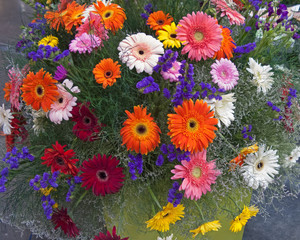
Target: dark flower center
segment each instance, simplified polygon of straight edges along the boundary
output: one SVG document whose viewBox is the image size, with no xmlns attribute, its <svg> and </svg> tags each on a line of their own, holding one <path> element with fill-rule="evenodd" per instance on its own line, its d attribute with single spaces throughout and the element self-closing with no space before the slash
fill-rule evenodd
<svg viewBox="0 0 300 240">
<path fill-rule="evenodd" d="M 58 101 L 60 104 L 63 103 L 63 98 L 62 97 L 58 99 Z"/>
<path fill-rule="evenodd" d="M 85 124 L 88 124 L 86 125 L 90 124 L 91 120 L 89 117 L 85 116 L 83 120 Z"/>
<path fill-rule="evenodd" d="M 139 50 L 139 54 L 142 55 L 144 54 L 144 51 L 143 50 Z"/>
<path fill-rule="evenodd" d="M 105 18 L 109 18 L 111 15 L 111 13 L 109 12 L 105 14 Z"/>
<path fill-rule="evenodd" d="M 175 34 L 170 34 L 171 39 L 172 38 L 176 38 L 178 36 Z"/>
<path fill-rule="evenodd" d="M 165 213 L 167 214 L 163 215 L 163 217 L 167 217 L 169 214 L 170 213 Z"/>
<path fill-rule="evenodd" d="M 263 162 L 259 162 L 257 165 L 257 169 L 260 170 L 262 169 L 264 165 Z"/>
<path fill-rule="evenodd" d="M 38 95 L 42 95 L 43 93 L 43 88 L 42 87 L 38 87 L 36 91 Z"/>
<path fill-rule="evenodd" d="M 191 128 L 194 128 L 196 125 L 197 124 L 193 121 L 192 120 L 189 124 Z"/>
<path fill-rule="evenodd" d="M 137 128 L 137 132 L 140 134 L 144 134 L 146 131 L 147 130 L 146 126 L 141 124 L 141 126 L 140 124 Z"/>
<path fill-rule="evenodd" d="M 112 71 L 106 71 L 105 73 L 105 77 L 109 78 L 110 77 L 112 76 Z"/>
<path fill-rule="evenodd" d="M 106 181 L 108 177 L 107 173 L 105 173 L 107 172 L 103 170 L 99 170 L 97 173 L 98 178 L 102 181 Z"/>
<path fill-rule="evenodd" d="M 159 25 L 163 25 L 164 23 L 164 21 L 162 20 L 158 20 L 157 23 Z"/>
<path fill-rule="evenodd" d="M 59 157 L 58 156 L 55 160 L 58 165 L 63 166 L 64 165 L 64 161 L 63 158 Z"/>
</svg>

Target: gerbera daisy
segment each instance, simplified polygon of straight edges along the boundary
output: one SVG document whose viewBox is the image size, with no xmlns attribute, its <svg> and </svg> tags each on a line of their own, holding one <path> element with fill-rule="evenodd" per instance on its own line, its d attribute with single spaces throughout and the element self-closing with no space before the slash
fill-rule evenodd
<svg viewBox="0 0 300 240">
<path fill-rule="evenodd" d="M 182 149 L 180 150 L 189 151 L 192 153 L 200 151 L 207 148 L 210 142 L 211 144 L 215 136 L 214 130 L 218 130 L 215 126 L 218 122 L 217 118 L 213 118 L 215 112 L 210 111 L 210 107 L 202 100 L 196 100 L 195 104 L 191 99 L 189 100 L 185 100 L 182 105 L 174 108 L 176 114 L 168 114 L 168 127 L 170 131 L 168 134 L 171 138 L 171 140 L 176 147 Z"/>
<path fill-rule="evenodd" d="M 180 75 L 181 75 L 179 71 L 181 67 L 181 63 L 177 61 L 175 61 L 172 63 L 172 67 L 165 72 L 166 71 L 161 70 L 161 74 L 162 76 L 165 80 L 169 80 L 171 82 L 177 82 L 180 80 L 178 79 Z"/>
<path fill-rule="evenodd" d="M 270 66 L 270 65 L 263 66 L 259 63 L 254 60 L 253 58 L 249 58 L 249 67 L 251 68 L 247 68 L 247 71 L 254 75 L 252 81 L 253 84 L 258 87 L 257 90 L 258 92 L 262 92 L 261 91 L 265 94 L 271 88 L 274 81 L 272 76 L 273 76 L 274 73 L 269 71 L 273 70 L 272 69 Z"/>
<path fill-rule="evenodd" d="M 54 47 L 58 45 L 58 38 L 51 35 L 50 35 L 46 37 L 45 37 L 38 42 L 38 45 L 45 45 L 43 46 L 50 45 L 52 47 Z"/>
<path fill-rule="evenodd" d="M 172 18 L 169 14 L 166 14 L 162 11 L 158 11 L 150 14 L 148 18 L 147 23 L 150 27 L 152 29 L 156 31 L 156 35 L 158 35 L 158 30 L 162 30 L 164 26 L 168 25 L 172 25 L 171 24 L 173 20 L 173 16 Z M 176 26 L 175 27 L 176 29 Z M 176 35 L 176 32 L 175 33 Z"/>
<path fill-rule="evenodd" d="M 0 106 L 0 127 L 3 127 L 3 133 L 8 135 L 11 134 L 11 127 L 12 129 L 11 123 L 13 118 L 14 118 L 12 114 L 10 109 L 5 109 L 5 107 L 3 103 L 1 108 Z"/>
<path fill-rule="evenodd" d="M 214 220 L 216 221 L 208 222 L 207 222 L 201 225 L 196 229 L 192 230 L 189 231 L 192 233 L 194 233 L 193 236 L 194 239 L 200 232 L 203 236 L 204 235 L 208 232 L 211 231 L 218 231 L 220 227 L 221 229 L 221 225 L 219 221 L 220 220 Z"/>
<path fill-rule="evenodd" d="M 125 238 L 122 238 L 116 234 L 116 227 L 114 226 L 112 231 L 112 235 L 108 230 L 106 234 L 102 233 L 99 233 L 99 236 L 95 236 L 93 240 L 127 240 L 128 238 L 129 237 Z"/>
<path fill-rule="evenodd" d="M 250 217 L 251 216 L 247 214 L 247 215 L 241 213 L 240 215 L 235 218 L 235 219 L 231 221 L 230 230 L 231 231 L 236 233 L 237 232 L 241 231 L 243 227 L 244 226 L 245 226 L 247 222 Z"/>
<path fill-rule="evenodd" d="M 94 6 L 96 10 L 95 13 L 97 13 L 101 15 L 105 28 L 110 30 L 114 33 L 118 30 L 123 28 L 124 21 L 126 20 L 126 15 L 123 8 L 122 9 L 119 5 L 108 2 L 106 5 L 101 1 L 97 1 L 97 3 L 93 3 Z"/>
<path fill-rule="evenodd" d="M 190 156 L 190 161 L 183 160 L 181 165 L 176 165 L 174 169 L 170 171 L 175 175 L 170 179 L 180 179 L 185 178 L 180 186 L 179 191 L 185 190 L 184 196 L 193 200 L 199 200 L 202 194 L 206 194 L 207 191 L 211 191 L 210 185 L 214 184 L 217 178 L 221 173 L 220 171 L 215 169 L 216 167 L 215 161 L 206 162 L 206 150 L 201 151 Z"/>
<path fill-rule="evenodd" d="M 41 69 L 35 74 L 31 71 L 23 80 L 23 84 L 21 88 L 22 92 L 23 92 L 22 97 L 26 104 L 27 105 L 31 105 L 34 110 L 39 110 L 42 106 L 42 109 L 46 112 L 50 110 L 51 104 L 57 99 L 55 98 L 59 95 L 56 84 L 58 82 L 52 78 L 51 74 Z"/>
<path fill-rule="evenodd" d="M 78 159 L 70 159 L 75 156 L 75 152 L 71 149 L 66 151 L 64 151 L 65 146 L 67 145 L 61 146 L 56 140 L 56 143 L 51 145 L 54 148 L 49 148 L 45 149 L 44 154 L 45 155 L 40 158 L 45 161 L 41 163 L 48 166 L 46 167 L 51 167 L 51 169 L 52 173 L 56 171 L 60 171 L 62 173 L 71 175 L 76 176 L 78 172 L 78 168 L 74 165 L 80 160 Z"/>
<path fill-rule="evenodd" d="M 56 124 L 60 124 L 63 119 L 65 120 L 69 120 L 69 117 L 72 117 L 71 111 L 76 104 L 77 98 L 72 96 L 72 94 L 71 94 L 64 89 L 63 85 L 59 84 L 58 85 L 58 90 L 59 94 L 56 101 L 51 105 L 51 108 L 49 112 L 49 119 Z"/>
<path fill-rule="evenodd" d="M 75 26 L 76 28 L 82 24 L 82 20 L 83 18 L 82 14 L 85 9 L 85 5 L 80 5 L 74 1 L 73 2 L 68 4 L 66 10 L 64 10 L 65 14 L 62 16 L 65 28 L 68 33 L 71 32 L 72 27 Z"/>
<path fill-rule="evenodd" d="M 93 49 L 98 47 L 100 46 L 102 42 L 100 38 L 95 35 L 90 35 L 86 33 L 83 33 L 83 34 L 77 37 L 74 38 L 69 45 L 69 50 L 72 52 L 77 52 L 77 51 L 81 54 L 86 52 L 91 53 Z"/>
<path fill-rule="evenodd" d="M 211 99 L 210 100 L 206 98 L 205 100 L 211 108 L 215 113 L 215 117 L 219 120 L 218 125 L 220 128 L 221 126 L 221 122 L 227 127 L 232 123 L 230 122 L 234 121 L 234 110 L 235 108 L 234 103 L 236 100 L 234 97 L 234 93 L 229 93 L 231 94 L 221 95 L 222 99 L 220 100 L 216 100 L 215 98 Z"/>
<path fill-rule="evenodd" d="M 248 207 L 246 206 L 244 206 L 244 208 L 242 212 L 242 213 L 246 214 L 250 216 L 250 218 L 254 216 L 256 216 L 259 211 L 259 209 L 254 205 Z"/>
<path fill-rule="evenodd" d="M 177 27 L 174 21 L 173 23 L 172 21 L 171 25 L 167 25 L 163 26 L 162 30 L 158 30 L 158 39 L 163 42 L 163 44 L 165 48 L 170 47 L 175 48 L 173 47 L 179 48 L 181 47 L 181 43 L 177 38 L 176 40 L 177 35 L 177 31 L 176 33 Z"/>
<path fill-rule="evenodd" d="M 215 53 L 214 58 L 217 58 L 219 61 L 221 58 L 225 58 L 229 59 L 233 57 L 233 52 L 236 47 L 235 43 L 231 36 L 231 31 L 230 29 L 226 27 L 220 26 L 222 30 L 222 36 L 223 38 L 221 43 L 221 47 L 219 51 Z"/>
<path fill-rule="evenodd" d="M 67 212 L 67 209 L 62 207 L 61 209 L 57 209 L 53 211 L 52 217 L 51 220 L 52 222 L 55 226 L 55 231 L 57 228 L 61 228 L 68 237 L 74 237 L 78 236 L 80 231 L 79 230 L 73 221 L 70 217 Z"/>
<path fill-rule="evenodd" d="M 267 188 L 268 184 L 272 182 L 274 175 L 278 174 L 278 169 L 280 166 L 278 163 L 278 155 L 276 150 L 265 150 L 265 145 L 260 145 L 258 152 L 252 153 L 247 155 L 244 164 L 241 168 L 242 175 L 248 186 L 254 188 L 252 189 L 256 189 L 259 187 Z"/>
<path fill-rule="evenodd" d="M 3 89 L 5 93 L 4 98 L 7 102 L 8 101 L 10 100 L 11 88 L 11 82 L 7 82 L 6 81 L 5 86 Z"/>
<path fill-rule="evenodd" d="M 236 165 L 242 166 L 242 165 L 244 162 L 244 160 L 248 154 L 257 152 L 258 151 L 258 147 L 256 142 L 255 144 L 248 147 L 246 147 L 241 150 L 239 155 L 235 158 L 230 161 L 231 165 L 232 164 L 234 165 L 230 168 L 233 170 L 235 169 Z"/>
<path fill-rule="evenodd" d="M 283 166 L 286 167 L 290 167 L 294 166 L 300 157 L 300 147 L 296 147 L 296 148 L 292 150 L 291 154 L 284 159 L 284 161 Z"/>
<path fill-rule="evenodd" d="M 214 56 L 216 52 L 220 50 L 222 39 L 222 31 L 216 20 L 210 16 L 202 12 L 195 13 L 189 14 L 181 20 L 179 22 L 177 30 L 177 39 L 183 42 L 184 47 L 182 50 L 182 54 L 188 53 L 188 57 L 192 60 L 200 61 L 202 58 L 205 60 Z"/>
<path fill-rule="evenodd" d="M 175 208 L 172 203 L 168 202 L 167 206 L 164 206 L 162 211 L 158 212 L 155 216 L 146 222 L 147 224 L 147 228 L 151 228 L 151 230 L 155 230 L 164 232 L 169 230 L 169 225 L 171 224 L 175 224 L 176 221 L 179 220 L 184 217 L 184 207 L 182 204 L 178 204 Z"/>
<path fill-rule="evenodd" d="M 47 24 L 49 24 L 49 26 L 57 31 L 59 30 L 60 26 L 64 26 L 63 15 L 66 14 L 66 11 L 47 11 L 44 16 L 44 17 L 47 21 Z"/>
<path fill-rule="evenodd" d="M 212 81 L 217 84 L 218 84 L 219 88 L 223 88 L 227 91 L 232 89 L 237 85 L 239 77 L 239 73 L 234 63 L 227 59 L 221 58 L 223 59 L 218 60 L 213 64 L 211 66 L 212 69 L 210 73 L 211 73 L 213 79 Z"/>
<path fill-rule="evenodd" d="M 161 133 L 161 130 L 153 120 L 150 112 L 147 116 L 147 108 L 143 108 L 142 106 L 134 106 L 134 113 L 130 113 L 129 111 L 125 111 L 128 117 L 128 119 L 123 123 L 124 127 L 122 128 L 120 133 L 122 137 L 122 141 L 123 141 L 122 145 L 126 145 L 127 150 L 132 150 L 137 153 L 146 154 L 151 151 L 152 151 L 158 146 L 160 142 L 160 138 L 159 133 Z"/>
<path fill-rule="evenodd" d="M 106 59 L 104 59 L 100 61 L 101 62 L 97 64 L 93 70 L 93 73 L 95 77 L 97 83 L 102 84 L 103 84 L 103 88 L 105 89 L 108 85 L 111 86 L 116 82 L 116 79 L 121 77 L 120 65 L 118 65 L 118 62 L 112 62 L 114 61 L 110 58 Z"/>
<path fill-rule="evenodd" d="M 82 171 L 81 177 L 83 182 L 82 187 L 86 187 L 86 190 L 92 188 L 94 194 L 97 196 L 101 195 L 104 196 L 107 194 L 113 194 L 118 192 L 122 187 L 125 175 L 123 173 L 123 167 L 117 167 L 119 160 L 113 156 L 106 157 L 106 155 L 102 156 L 99 154 L 88 161 L 84 161 L 80 170 Z"/>
</svg>

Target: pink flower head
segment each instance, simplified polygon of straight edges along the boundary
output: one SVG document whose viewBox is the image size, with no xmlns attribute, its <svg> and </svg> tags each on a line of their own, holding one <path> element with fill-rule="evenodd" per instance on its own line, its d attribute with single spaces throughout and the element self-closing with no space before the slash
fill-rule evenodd
<svg viewBox="0 0 300 240">
<path fill-rule="evenodd" d="M 233 89 L 235 85 L 237 85 L 239 77 L 239 74 L 237 69 L 234 63 L 227 59 L 221 58 L 223 59 L 218 60 L 213 64 L 211 66 L 212 69 L 210 73 L 211 73 L 213 79 L 212 81 L 217 84 L 218 84 L 219 88 L 225 89 L 226 91 L 229 90 Z"/>
<path fill-rule="evenodd" d="M 100 15 L 90 12 L 89 14 L 89 18 L 79 27 L 77 28 L 78 34 L 77 32 L 76 37 L 78 37 L 85 33 L 94 35 L 101 39 L 102 41 L 110 39 L 109 38 L 107 34 L 108 32 L 109 31 L 105 29 L 104 25 L 101 21 L 102 19 Z"/>
<path fill-rule="evenodd" d="M 90 35 L 86 33 L 83 33 L 81 36 L 75 37 L 75 39 L 71 41 L 70 45 L 69 43 L 69 48 L 71 52 L 77 52 L 77 51 L 81 54 L 86 52 L 91 53 L 94 47 L 95 48 L 96 48 L 100 46 L 102 42 L 100 38 L 94 35 Z"/>
<path fill-rule="evenodd" d="M 239 13 L 231 8 L 227 5 L 226 1 L 222 0 L 212 0 L 211 2 L 216 5 L 216 8 L 219 13 L 221 10 L 221 17 L 225 16 L 225 14 L 228 18 L 231 25 L 236 24 L 236 25 L 240 25 L 245 23 L 245 18 Z"/>
<path fill-rule="evenodd" d="M 166 80 L 169 80 L 171 82 L 178 82 L 178 77 L 180 76 L 179 69 L 180 71 L 180 66 L 181 66 L 180 62 L 176 61 L 175 60 L 172 64 L 172 69 L 171 67 L 168 71 L 164 72 L 166 71 L 161 71 L 161 73 L 162 77 Z"/>
<path fill-rule="evenodd" d="M 188 53 L 188 57 L 192 60 L 200 61 L 202 58 L 205 60 L 214 56 L 215 52 L 219 51 L 221 47 L 221 43 L 223 38 L 221 34 L 222 30 L 215 19 L 208 15 L 202 12 L 195 13 L 189 14 L 187 16 L 180 20 L 178 25 L 177 32 L 177 39 L 183 42 L 184 47 L 182 50 L 182 54 Z"/>
<path fill-rule="evenodd" d="M 202 195 L 207 193 L 207 191 L 211 191 L 210 185 L 215 183 L 217 176 L 221 174 L 221 172 L 215 169 L 216 165 L 214 160 L 209 162 L 206 161 L 206 150 L 194 154 L 189 158 L 191 158 L 189 162 L 185 160 L 181 161 L 182 165 L 176 165 L 174 169 L 170 171 L 175 175 L 170 179 L 180 179 L 184 178 L 184 179 L 178 191 L 185 190 L 184 196 L 193 200 L 198 200 Z"/>
<path fill-rule="evenodd" d="M 67 92 L 61 84 L 57 84 L 58 88 L 59 96 L 58 96 L 56 101 L 51 105 L 51 109 L 49 112 L 49 116 L 50 120 L 56 124 L 60 124 L 63 119 L 65 120 L 69 120 L 69 117 L 72 117 L 71 110 L 72 112 L 73 107 L 77 105 L 76 103 L 77 99 L 77 98 L 72 96 L 69 92 Z"/>
</svg>

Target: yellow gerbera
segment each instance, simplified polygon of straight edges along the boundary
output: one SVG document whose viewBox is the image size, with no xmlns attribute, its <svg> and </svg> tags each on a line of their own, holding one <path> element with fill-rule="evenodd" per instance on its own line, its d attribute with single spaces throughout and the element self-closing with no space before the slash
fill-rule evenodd
<svg viewBox="0 0 300 240">
<path fill-rule="evenodd" d="M 50 45 L 52 47 L 54 47 L 58 45 L 58 38 L 51 35 L 50 35 L 46 37 L 45 37 L 38 42 L 38 45 L 45 45 L 43 46 Z"/>
<path fill-rule="evenodd" d="M 196 229 L 192 230 L 190 230 L 191 233 L 195 233 L 193 235 L 194 239 L 200 232 L 202 235 L 206 235 L 204 234 L 210 231 L 218 231 L 220 227 L 221 229 L 221 225 L 219 221 L 220 220 L 216 220 L 214 221 L 205 223 L 201 225 Z"/>
<path fill-rule="evenodd" d="M 248 207 L 244 206 L 244 208 L 242 212 L 242 213 L 247 214 L 251 217 L 248 218 L 254 217 L 252 216 L 256 216 L 259 211 L 259 209 L 255 206 L 250 206 Z"/>
<path fill-rule="evenodd" d="M 155 230 L 164 232 L 169 230 L 169 226 L 172 222 L 173 225 L 178 220 L 179 220 L 184 217 L 184 211 L 183 213 L 184 208 L 182 204 L 177 205 L 177 207 L 174 207 L 172 203 L 168 203 L 167 206 L 164 206 L 162 211 L 158 212 L 155 216 L 146 222 L 147 224 L 147 228 L 151 228 L 151 230 Z"/>
<path fill-rule="evenodd" d="M 177 34 L 176 30 L 177 28 L 176 23 L 172 22 L 171 25 L 165 25 L 162 30 L 159 30 L 158 33 L 159 36 L 158 37 L 159 40 L 162 41 L 165 48 L 170 47 L 175 48 L 173 47 L 180 48 L 181 46 L 181 40 L 180 42 L 177 38 L 176 40 Z"/>
</svg>

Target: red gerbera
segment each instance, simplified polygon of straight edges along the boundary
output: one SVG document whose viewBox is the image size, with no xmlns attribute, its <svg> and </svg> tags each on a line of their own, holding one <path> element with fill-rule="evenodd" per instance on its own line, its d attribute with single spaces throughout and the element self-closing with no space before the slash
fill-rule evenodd
<svg viewBox="0 0 300 240">
<path fill-rule="evenodd" d="M 53 212 L 51 220 L 52 222 L 55 226 L 55 230 L 60 227 L 68 237 L 77 237 L 75 236 L 79 235 L 79 230 L 73 221 L 70 217 L 67 212 L 67 209 L 62 207 L 61 209 L 57 209 Z"/>
<path fill-rule="evenodd" d="M 120 239 L 122 238 L 119 236 L 117 236 L 116 231 L 116 227 L 114 226 L 112 231 L 112 235 L 108 230 L 106 234 L 106 235 L 103 233 L 99 233 L 99 236 L 95 236 L 94 239 L 94 240 L 127 240 L 128 238 L 129 237 L 125 238 Z"/>
<path fill-rule="evenodd" d="M 98 139 L 99 138 L 99 134 L 102 129 L 103 125 L 104 127 L 106 125 L 99 123 L 97 118 L 92 112 L 89 108 L 89 103 L 85 104 L 87 105 L 81 103 L 74 107 L 71 113 L 73 117 L 72 116 L 72 121 L 76 122 L 76 123 L 73 128 L 73 133 L 79 138 L 84 141 L 94 141 Z"/>
<path fill-rule="evenodd" d="M 56 171 L 60 171 L 61 173 L 68 174 L 75 176 L 77 175 L 78 171 L 77 167 L 74 164 L 80 159 L 72 159 L 70 158 L 74 157 L 75 153 L 72 149 L 68 150 L 65 153 L 64 149 L 67 145 L 61 146 L 56 140 L 56 145 L 52 144 L 53 148 L 54 149 L 50 148 L 45 149 L 45 152 L 43 157 L 41 157 L 41 159 L 46 161 L 42 162 L 42 164 L 47 164 L 48 168 L 50 165 L 52 173 Z"/>
<path fill-rule="evenodd" d="M 80 170 L 83 172 L 80 177 L 81 177 L 83 182 L 82 187 L 85 187 L 88 191 L 92 186 L 93 193 L 97 196 L 101 195 L 105 197 L 105 194 L 111 194 L 115 193 L 119 191 L 123 184 L 124 179 L 125 175 L 123 173 L 123 167 L 116 167 L 119 163 L 118 159 L 112 156 L 106 157 L 106 155 L 102 156 L 99 154 L 88 161 L 84 161 Z"/>
</svg>

